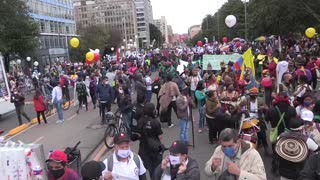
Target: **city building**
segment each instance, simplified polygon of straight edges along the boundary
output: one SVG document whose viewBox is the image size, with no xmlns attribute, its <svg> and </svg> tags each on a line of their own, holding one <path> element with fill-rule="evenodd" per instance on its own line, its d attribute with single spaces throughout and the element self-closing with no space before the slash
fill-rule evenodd
<svg viewBox="0 0 320 180">
<path fill-rule="evenodd" d="M 137 15 L 137 27 L 139 43 L 141 48 L 145 48 L 149 47 L 150 43 L 150 35 L 149 24 L 152 23 L 153 23 L 153 15 L 152 6 L 150 0 L 135 0 L 136 9 Z"/>
<path fill-rule="evenodd" d="M 198 34 L 201 30 L 201 25 L 193 25 L 195 26 L 191 26 L 188 30 L 188 37 L 191 39 Z"/>
<path fill-rule="evenodd" d="M 155 26 L 158 27 L 158 28 L 161 32 L 165 39 L 165 43 L 168 44 L 169 40 L 168 33 L 168 28 L 167 21 L 165 16 L 161 16 L 161 18 L 159 19 L 155 19 L 154 22 Z"/>
<path fill-rule="evenodd" d="M 167 29 L 168 27 L 168 42 L 170 48 L 172 43 L 173 37 L 173 30 L 171 25 L 168 25 Z"/>
<path fill-rule="evenodd" d="M 77 29 L 81 30 L 83 28 L 94 25 L 104 25 L 117 31 L 121 34 L 124 40 L 123 45 L 130 49 L 132 46 L 139 47 L 137 28 L 137 19 L 136 8 L 134 0 L 74 0 L 74 4 L 75 20 L 77 24 Z"/>
<path fill-rule="evenodd" d="M 25 0 L 26 3 L 30 10 L 30 14 L 37 23 L 38 21 L 40 35 L 39 37 L 40 47 L 38 51 L 39 58 L 38 61 L 43 64 L 50 64 L 59 58 L 61 60 L 68 59 L 68 45 L 69 41 L 72 37 L 76 35 L 76 26 L 73 13 L 73 9 L 72 0 Z"/>
</svg>

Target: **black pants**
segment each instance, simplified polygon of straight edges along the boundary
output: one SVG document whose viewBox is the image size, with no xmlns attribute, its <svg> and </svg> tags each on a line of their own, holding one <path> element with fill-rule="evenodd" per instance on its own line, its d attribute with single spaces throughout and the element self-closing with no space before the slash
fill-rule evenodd
<svg viewBox="0 0 320 180">
<path fill-rule="evenodd" d="M 37 116 L 38 124 L 41 124 L 40 118 L 40 114 L 41 114 L 43 119 L 46 124 L 47 122 L 44 111 L 37 111 Z"/>
<path fill-rule="evenodd" d="M 70 96 L 68 87 L 64 87 L 63 86 L 62 91 L 63 96 L 65 96 L 67 101 L 71 100 L 70 99 Z"/>
<path fill-rule="evenodd" d="M 102 121 L 103 125 L 105 122 L 105 109 L 107 109 L 107 112 L 111 111 L 111 104 L 107 102 L 105 103 L 100 102 L 100 112 L 102 116 Z"/>
<path fill-rule="evenodd" d="M 176 101 L 171 101 L 167 109 L 167 113 L 166 111 L 164 118 L 167 120 L 165 122 L 169 123 L 168 124 L 169 127 L 172 123 L 171 115 L 172 113 L 172 109 L 174 110 L 177 115 L 177 112 Z"/>
<path fill-rule="evenodd" d="M 162 154 L 161 154 L 157 152 L 150 152 L 148 153 L 139 153 L 140 156 L 144 164 L 145 168 L 149 171 L 150 179 L 153 179 L 153 175 L 156 168 L 161 164 L 162 160 Z"/>
<path fill-rule="evenodd" d="M 312 81 L 311 79 L 312 83 L 312 86 L 313 90 L 316 90 L 317 84 L 317 75 L 316 74 L 312 74 Z"/>
<path fill-rule="evenodd" d="M 92 101 L 93 104 L 95 108 L 96 107 L 96 103 L 97 99 L 95 93 L 90 93 L 90 94 Z"/>
<path fill-rule="evenodd" d="M 24 110 L 24 105 L 20 105 L 22 106 L 18 106 L 14 107 L 16 108 L 16 111 L 18 118 L 19 125 L 22 125 L 23 123 L 21 117 L 21 115 L 25 117 L 29 123 L 30 121 L 31 123 L 31 120 L 27 115 Z"/>
<path fill-rule="evenodd" d="M 217 136 L 218 138 L 221 132 L 224 128 L 223 123 L 223 119 L 217 119 L 215 118 L 213 119 L 206 117 L 207 123 L 209 130 L 209 142 L 214 142 L 212 141 L 217 140 Z"/>
<path fill-rule="evenodd" d="M 86 108 L 87 111 L 88 109 L 87 96 L 85 95 L 80 95 L 82 96 L 78 96 L 79 103 L 79 107 L 78 110 L 82 109 L 82 105 L 85 104 Z"/>
</svg>

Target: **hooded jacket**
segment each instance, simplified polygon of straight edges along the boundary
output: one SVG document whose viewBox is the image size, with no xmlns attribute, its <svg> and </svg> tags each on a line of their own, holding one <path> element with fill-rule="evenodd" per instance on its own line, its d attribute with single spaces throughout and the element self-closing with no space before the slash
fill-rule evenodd
<svg viewBox="0 0 320 180">
<path fill-rule="evenodd" d="M 198 164 L 196 161 L 189 157 L 188 158 L 187 168 L 185 172 L 180 174 L 177 174 L 176 179 L 177 180 L 200 180 L 200 172 Z M 154 175 L 152 179 L 155 180 L 165 180 L 165 177 L 170 177 L 171 180 L 170 170 L 170 166 L 167 166 L 167 168 L 163 170 L 162 168 L 161 170 L 161 163 L 155 170 Z"/>
</svg>

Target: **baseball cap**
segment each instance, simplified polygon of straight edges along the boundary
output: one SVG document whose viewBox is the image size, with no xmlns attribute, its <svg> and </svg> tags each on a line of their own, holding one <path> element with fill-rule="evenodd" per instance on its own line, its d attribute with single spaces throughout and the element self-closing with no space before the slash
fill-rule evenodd
<svg viewBox="0 0 320 180">
<path fill-rule="evenodd" d="M 115 144 L 119 144 L 123 142 L 130 142 L 130 138 L 127 134 L 123 133 L 118 133 L 114 138 L 114 142 Z"/>
<path fill-rule="evenodd" d="M 311 122 L 313 121 L 314 115 L 312 111 L 308 110 L 305 110 L 301 112 L 301 116 L 300 116 L 302 120 L 306 121 Z"/>
<path fill-rule="evenodd" d="M 52 151 L 54 152 L 50 153 L 48 160 L 45 162 L 52 161 L 59 162 L 63 162 L 68 163 L 68 159 L 66 154 L 65 153 L 65 152 L 59 150 L 55 150 L 57 151 Z"/>
<path fill-rule="evenodd" d="M 170 153 L 177 154 L 188 154 L 188 149 L 187 144 L 184 143 L 180 141 L 174 141 L 169 149 Z"/>
<path fill-rule="evenodd" d="M 106 167 L 104 163 L 100 161 L 90 161 L 86 163 L 85 163 L 82 168 L 81 171 L 81 175 L 83 179 L 84 180 L 98 180 L 101 175 L 102 177 L 102 171 L 104 171 Z"/>
</svg>

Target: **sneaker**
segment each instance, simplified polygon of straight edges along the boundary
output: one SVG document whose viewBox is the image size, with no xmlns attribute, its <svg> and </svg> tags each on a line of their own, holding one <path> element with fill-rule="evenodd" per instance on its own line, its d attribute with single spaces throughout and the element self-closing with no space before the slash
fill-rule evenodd
<svg viewBox="0 0 320 180">
<path fill-rule="evenodd" d="M 202 133 L 202 130 L 200 129 L 199 128 L 198 133 Z"/>
<path fill-rule="evenodd" d="M 168 128 L 172 128 L 174 126 L 173 122 L 169 127 L 168 125 Z"/>
<path fill-rule="evenodd" d="M 63 123 L 65 121 L 63 120 L 57 120 L 56 123 L 59 124 Z"/>
</svg>

